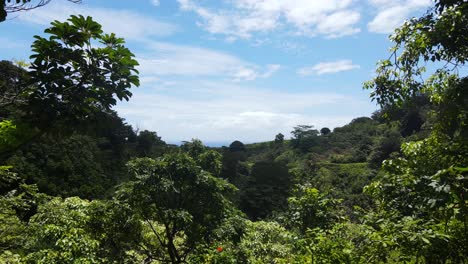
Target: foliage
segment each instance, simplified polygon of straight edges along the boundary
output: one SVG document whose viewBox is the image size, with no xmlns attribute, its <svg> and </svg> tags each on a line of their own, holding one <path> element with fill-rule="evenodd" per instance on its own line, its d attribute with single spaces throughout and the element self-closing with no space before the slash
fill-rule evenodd
<svg viewBox="0 0 468 264">
<path fill-rule="evenodd" d="M 312 147 L 318 144 L 319 139 L 318 134 L 319 136 L 319 131 L 313 128 L 315 127 L 308 125 L 301 125 L 294 127 L 294 130 L 290 133 L 294 136 L 291 140 L 292 147 L 301 150 L 302 152 L 306 152 Z"/>
<path fill-rule="evenodd" d="M 52 138 L 45 138 L 39 142 L 20 152 L 8 160 L 9 164 L 14 165 L 14 170 L 24 177 L 29 182 L 37 183 L 40 191 L 51 195 L 70 196 L 74 196 L 78 195 L 88 198 L 103 198 L 106 192 L 106 188 L 113 183 L 112 175 L 106 174 L 102 167 L 103 162 L 96 140 L 88 136 L 77 135 L 73 135 L 60 141 Z"/>
<path fill-rule="evenodd" d="M 331 131 L 328 127 L 324 127 L 320 130 L 320 134 L 323 135 L 327 135 L 331 133 Z"/>
<path fill-rule="evenodd" d="M 421 240 L 425 241 L 420 245 L 415 245 L 412 241 L 406 242 L 404 237 L 400 237 L 395 233 L 385 234 L 389 236 L 394 236 L 402 251 L 417 254 L 426 259 L 436 258 L 460 262 L 468 256 L 466 249 L 458 247 L 459 243 L 464 244 L 468 242 L 463 236 L 467 232 L 466 227 L 468 223 L 466 194 L 467 190 L 467 176 L 461 166 L 467 162 L 468 149 L 452 144 L 440 144 L 437 138 L 431 137 L 422 141 L 408 143 L 402 146 L 403 157 L 385 162 L 384 167 L 386 174 L 378 181 L 372 183 L 366 190 L 378 201 L 380 213 L 386 215 L 392 215 L 393 224 L 407 226 L 411 223 L 417 229 L 417 233 L 426 234 Z M 408 233 L 418 234 L 410 229 Z M 414 252 L 415 246 L 418 252 Z M 394 228 L 397 233 L 398 228 Z"/>
<path fill-rule="evenodd" d="M 467 191 L 468 137 L 468 78 L 460 75 L 468 54 L 467 27 L 468 2 L 462 0 L 439 0 L 423 17 L 408 21 L 391 36 L 394 45 L 390 59 L 379 63 L 376 77 L 365 85 L 382 108 L 370 118 L 360 116 L 341 128 L 316 130 L 311 126 L 298 125 L 292 132 L 293 138 L 287 141 L 280 132 L 273 141 L 246 145 L 238 140 L 220 150 L 208 148 L 198 139 L 169 150 L 155 132 L 145 130 L 138 134 L 111 110 L 117 99 L 129 99 L 129 87 L 138 84 L 133 56 L 114 35 L 104 35 L 99 25 L 90 18 L 72 16 L 66 23 L 56 22 L 45 32 L 51 35 L 48 39 L 36 37 L 31 72 L 7 62 L 1 62 L 0 87 L 0 153 L 17 150 L 7 161 L 11 166 L 0 166 L 0 262 L 13 263 L 340 263 L 463 263 L 468 261 L 467 239 L 468 213 Z M 111 193 L 116 183 L 121 183 L 113 199 L 88 201 L 77 197 L 48 197 L 37 190 L 63 196 L 78 195 L 95 199 Z M 121 165 L 132 157 L 139 157 L 128 162 L 128 175 Z"/>
<path fill-rule="evenodd" d="M 24 68 L 20 67 L 9 61 L 2 60 L 0 63 L 0 107 L 1 105 L 0 116 L 5 117 L 11 114 L 12 108 L 16 107 L 24 102 L 20 95 L 28 88 L 30 80 L 28 73 Z"/>
<path fill-rule="evenodd" d="M 282 144 L 284 141 L 284 135 L 282 133 L 278 133 L 275 137 L 275 138 L 274 142 L 278 144 Z"/>
<path fill-rule="evenodd" d="M 328 229 L 323 229 L 317 228 L 307 230 L 307 235 L 298 242 L 300 251 L 301 252 L 297 257 L 300 263 L 377 263 L 371 258 L 365 258 L 369 255 L 367 250 L 365 232 L 361 226 L 350 223 L 340 223 L 334 225 Z"/>
<path fill-rule="evenodd" d="M 34 185 L 28 185 L 24 183 L 16 173 L 12 172 L 10 166 L 0 166 L 0 247 L 1 251 L 8 251 L 20 248 L 25 241 L 27 241 L 24 233 L 26 229 L 26 225 L 25 225 L 36 212 L 37 208 L 37 203 L 36 199 L 37 189 Z"/>
<path fill-rule="evenodd" d="M 399 132 L 394 129 L 389 129 L 380 137 L 377 140 L 376 144 L 372 148 L 371 152 L 369 155 L 368 160 L 371 167 L 376 168 L 380 168 L 384 160 L 390 157 L 392 153 L 399 152 L 400 146 L 402 142 L 402 139 Z"/>
<path fill-rule="evenodd" d="M 242 142 L 235 140 L 237 141 L 234 141 L 230 144 L 229 149 L 232 152 L 240 152 L 245 151 L 245 146 Z"/>
<path fill-rule="evenodd" d="M 245 183 L 245 185 L 241 186 L 240 199 L 240 207 L 252 220 L 263 219 L 272 214 L 276 210 L 284 210 L 287 206 L 287 198 L 289 195 L 291 184 L 291 177 L 285 164 L 263 161 L 254 164 L 250 175 Z"/>
<path fill-rule="evenodd" d="M 191 139 L 193 140 L 189 142 L 185 141 L 184 144 L 181 145 L 181 149 L 184 151 L 185 151 L 193 158 L 195 158 L 202 154 L 202 153 L 206 151 L 206 147 L 203 144 L 201 140 L 197 139 Z"/>
<path fill-rule="evenodd" d="M 369 208 L 372 204 L 368 195 L 363 194 L 363 188 L 371 182 L 375 176 L 375 172 L 368 168 L 368 164 L 364 163 L 336 164 L 330 163 L 320 163 L 316 172 L 310 180 L 308 184 L 316 188 L 323 193 L 328 193 L 332 197 L 336 199 L 340 199 L 344 202 L 342 204 L 346 213 L 349 217 L 353 217 L 354 206 L 358 206 L 364 208 Z"/>
<path fill-rule="evenodd" d="M 181 146 L 181 150 L 185 152 L 194 159 L 198 166 L 205 170 L 209 172 L 214 176 L 219 177 L 222 169 L 222 155 L 218 152 L 214 150 L 210 149 L 203 145 L 202 141 L 198 139 L 193 139 L 189 142 L 185 142 Z"/>
<path fill-rule="evenodd" d="M 159 250 L 164 250 L 163 254 L 159 252 L 149 252 L 149 257 L 157 256 L 173 263 L 182 263 L 196 247 L 208 242 L 211 233 L 228 213 L 231 206 L 225 196 L 234 190 L 234 187 L 223 180 L 215 178 L 207 172 L 200 169 L 192 158 L 185 154 L 178 153 L 166 155 L 158 160 L 147 158 L 136 159 L 128 163 L 129 169 L 133 176 L 132 181 L 122 186 L 119 192 L 119 199 L 129 204 L 136 214 L 151 227 L 153 234 L 157 239 L 160 246 Z M 153 225 L 155 221 L 163 226 L 160 231 Z"/>
<path fill-rule="evenodd" d="M 198 156 L 196 161 L 199 166 L 203 169 L 211 173 L 212 175 L 217 177 L 220 176 L 221 171 L 222 167 L 222 155 L 218 152 L 214 150 L 208 150 Z"/>
<path fill-rule="evenodd" d="M 248 169 L 243 162 L 247 160 L 246 154 L 245 147 L 242 143 L 238 141 L 234 141 L 229 148 L 224 148 L 222 155 L 222 164 L 221 177 L 227 180 L 231 183 L 238 187 L 242 184 L 242 179 L 243 181 L 244 176 L 248 175 Z"/>
<path fill-rule="evenodd" d="M 124 40 L 113 35 L 103 34 L 101 26 L 90 17 L 73 16 L 66 22 L 54 21 L 51 27 L 44 31 L 51 35 L 48 39 L 38 36 L 32 46 L 33 53 L 31 57 L 32 61 L 28 71 L 8 63 L 2 62 L 0 66 L 7 70 L 0 75 L 0 90 L 2 94 L 1 105 L 6 106 L 2 111 L 2 120 L 6 118 L 11 120 L 18 128 L 16 138 L 21 139 L 19 143 L 12 145 L 2 145 L 0 152 L 1 156 L 10 157 L 15 150 L 51 131 L 63 133 L 74 131 L 73 127 L 78 123 L 107 111 L 116 104 L 117 100 L 128 99 L 131 95 L 129 90 L 132 85 L 139 86 L 139 80 L 135 69 L 138 64 L 133 58 L 134 56 L 124 45 Z M 92 47 L 97 43 L 97 47 Z"/>
<path fill-rule="evenodd" d="M 287 231 L 285 228 L 274 222 L 266 222 L 260 221 L 258 222 L 251 222 L 247 225 L 246 232 L 239 244 L 240 250 L 245 259 L 245 263 L 289 263 L 293 257 L 292 250 L 293 238 L 293 234 Z"/>
<path fill-rule="evenodd" d="M 16 127 L 11 120 L 4 120 L 0 122 L 0 149 L 4 149 L 18 144 L 17 136 L 15 134 Z"/>
<path fill-rule="evenodd" d="M 392 50 L 392 61 L 388 60 L 382 61 L 377 69 L 378 76 L 365 86 L 373 90 L 372 97 L 383 106 L 395 104 L 400 105 L 410 98 L 421 93 L 427 94 L 435 108 L 433 130 L 429 138 L 401 145 L 402 157 L 384 161 L 382 177 L 367 187 L 367 192 L 371 194 L 377 202 L 378 208 L 375 215 L 369 214 L 370 220 L 369 225 L 385 222 L 387 224 L 375 232 L 378 236 L 392 242 L 391 246 L 399 252 L 399 258 L 404 261 L 430 261 L 436 259 L 442 263 L 448 262 L 452 263 L 465 262 L 468 257 L 466 246 L 467 222 L 467 177 L 465 168 L 467 163 L 467 130 L 466 77 L 459 77 L 457 67 L 465 64 L 468 52 L 467 30 L 468 8 L 466 1 L 436 1 L 436 6 L 424 16 L 407 22 L 391 37 L 395 44 Z M 445 61 L 446 65 L 437 64 L 433 73 L 424 75 L 425 69 L 420 63 Z M 456 65 L 451 70 L 447 65 Z"/>
<path fill-rule="evenodd" d="M 50 35 L 49 39 L 38 36 L 32 45 L 32 50 L 30 72 L 31 80 L 37 88 L 28 93 L 28 111 L 34 113 L 39 117 L 35 125 L 42 127 L 58 120 L 75 122 L 74 121 L 84 119 L 97 112 L 109 109 L 116 104 L 116 100 L 129 99 L 131 95 L 129 89 L 132 85 L 139 86 L 139 81 L 135 67 L 139 64 L 133 59 L 134 55 L 124 46 L 124 40 L 113 35 L 103 34 L 101 26 L 90 17 L 72 16 L 65 22 L 53 21 L 50 28 L 44 31 Z M 96 42 L 101 43 L 96 47 L 92 47 Z"/>
<path fill-rule="evenodd" d="M 39 208 L 38 212 L 32 219 L 28 230 L 31 234 L 31 238 L 25 245 L 26 250 L 30 253 L 25 256 L 26 262 L 59 263 L 103 263 L 104 259 L 98 257 L 97 252 L 99 249 L 99 241 L 94 238 L 86 229 L 86 224 L 89 220 L 89 202 L 75 198 L 68 198 L 62 201 L 60 198 L 54 198 Z"/>
<path fill-rule="evenodd" d="M 320 193 L 317 189 L 304 186 L 299 186 L 295 191 L 295 196 L 290 197 L 288 200 L 287 225 L 303 234 L 309 229 L 319 228 L 326 229 L 333 225 L 333 223 L 340 220 L 341 218 L 337 207 L 341 201 L 336 199 L 330 198 L 326 195 Z"/>
<path fill-rule="evenodd" d="M 365 84 L 365 88 L 372 89 L 371 97 L 381 105 L 387 105 L 395 102 L 399 104 L 415 95 L 422 93 L 427 93 L 431 94 L 441 92 L 437 87 L 420 81 L 427 68 L 420 65 L 425 62 L 445 62 L 444 67 L 436 68 L 435 75 L 454 70 L 465 63 L 468 56 L 468 30 L 466 26 L 468 22 L 468 3 L 464 1 L 436 1 L 436 7 L 422 17 L 407 21 L 402 27 L 398 28 L 390 38 L 394 43 L 390 59 L 379 62 L 377 69 L 377 77 Z"/>
<path fill-rule="evenodd" d="M 165 144 L 157 134 L 156 132 L 148 131 L 149 130 L 145 130 L 140 132 L 136 138 L 137 145 L 136 146 L 136 151 L 138 156 L 141 157 L 152 157 L 157 154 L 159 154 L 157 150 L 157 148 L 162 148 Z"/>
<path fill-rule="evenodd" d="M 294 245 L 295 241 L 294 234 L 291 233 L 278 223 L 261 221 L 254 222 L 237 217 L 231 219 L 219 228 L 218 232 L 219 239 L 215 240 L 213 247 L 204 251 L 196 258 L 192 259 L 192 263 L 291 263 L 294 259 Z"/>
</svg>

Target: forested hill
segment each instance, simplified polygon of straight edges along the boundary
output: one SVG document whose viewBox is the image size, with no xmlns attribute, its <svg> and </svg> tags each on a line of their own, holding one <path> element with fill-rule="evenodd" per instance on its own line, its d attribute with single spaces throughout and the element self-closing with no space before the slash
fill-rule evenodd
<svg viewBox="0 0 468 264">
<path fill-rule="evenodd" d="M 113 110 L 118 101 L 131 100 L 133 88 L 140 85 L 137 61 L 123 39 L 103 31 L 101 25 L 88 16 L 72 16 L 66 21 L 54 21 L 42 36 L 35 36 L 29 62 L 0 61 L 0 263 L 468 263 L 468 77 L 464 75 L 468 56 L 468 3 L 463 0 L 437 0 L 424 16 L 407 21 L 391 35 L 392 47 L 389 59 L 379 61 L 374 78 L 363 85 L 381 108 L 370 117 L 358 117 L 345 126 L 334 128 L 316 128 L 311 124 L 298 124 L 289 135 L 278 134 L 268 142 L 248 144 L 236 140 L 226 147 L 209 148 L 196 138 L 179 146 L 166 144 L 155 131 L 137 131 Z M 10 12 L 21 10 L 29 1 L 4 1 L 0 24 Z M 37 7 L 47 8 L 47 0 Z"/>
<path fill-rule="evenodd" d="M 287 140 L 280 132 L 272 141 L 245 145 L 239 141 L 234 141 L 230 146 L 218 149 L 223 155 L 221 177 L 228 180 L 239 188 L 239 196 L 241 208 L 252 219 L 267 218 L 285 209 L 287 205 L 286 201 L 294 187 L 299 185 L 313 187 L 327 194 L 331 197 L 343 200 L 343 208 L 351 214 L 353 206 L 358 206 L 366 208 L 370 207 L 369 198 L 362 192 L 364 186 L 368 185 L 378 172 L 383 160 L 400 155 L 400 144 L 407 141 L 426 138 L 430 131 L 425 127 L 430 125 L 426 117 L 430 108 L 430 103 L 422 96 L 413 99 L 411 104 L 407 104 L 396 113 L 392 113 L 388 110 L 375 112 L 372 118 L 366 117 L 356 118 L 343 127 L 337 127 L 333 131 L 325 127 L 319 130 L 309 125 L 299 125 L 291 131 L 292 138 Z"/>
</svg>

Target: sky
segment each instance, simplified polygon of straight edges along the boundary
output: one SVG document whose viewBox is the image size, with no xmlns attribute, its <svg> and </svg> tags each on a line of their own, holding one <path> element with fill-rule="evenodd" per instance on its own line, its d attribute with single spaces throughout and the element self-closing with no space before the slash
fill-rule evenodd
<svg viewBox="0 0 468 264">
<path fill-rule="evenodd" d="M 392 46 L 387 36 L 406 19 L 423 14 L 432 4 L 431 0 L 190 0 L 140 0 L 136 1 L 110 0 L 83 0 L 80 5 L 61 0 L 55 0 L 46 6 L 27 12 L 10 14 L 5 22 L 0 23 L 0 60 L 28 60 L 34 35 L 47 36 L 43 32 L 53 20 L 65 20 L 72 14 L 91 16 L 102 25 L 106 33 L 112 32 L 126 40 L 126 44 L 138 59 L 141 85 L 131 90 L 133 95 L 130 101 L 119 102 L 115 109 L 127 122 L 141 131 L 146 129 L 156 131 L 166 142 L 176 143 L 197 138 L 209 145 L 223 144 L 238 140 L 247 143 L 273 140 L 276 134 L 283 133 L 287 138 L 295 125 L 313 125 L 317 128 L 342 126 L 359 116 L 370 116 L 378 107 L 369 99 L 369 90 L 362 90 L 362 83 L 372 79 L 376 62 L 389 56 L 388 49 Z"/>
</svg>

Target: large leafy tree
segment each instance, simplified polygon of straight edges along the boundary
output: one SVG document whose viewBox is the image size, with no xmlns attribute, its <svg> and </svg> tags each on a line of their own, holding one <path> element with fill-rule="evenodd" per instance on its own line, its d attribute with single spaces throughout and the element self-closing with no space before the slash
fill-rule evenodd
<svg viewBox="0 0 468 264">
<path fill-rule="evenodd" d="M 401 105 L 415 96 L 422 94 L 428 96 L 434 106 L 433 114 L 435 118 L 431 135 L 426 139 L 402 145 L 402 157 L 391 160 L 384 161 L 382 177 L 367 188 L 368 192 L 374 196 L 379 209 L 376 217 L 370 217 L 372 226 L 377 227 L 378 236 L 392 242 L 388 244 L 400 252 L 400 260 L 430 261 L 436 259 L 441 262 L 466 263 L 468 255 L 467 245 L 468 223 L 468 203 L 467 198 L 468 186 L 468 147 L 467 119 L 468 107 L 468 78 L 462 75 L 468 54 L 468 3 L 464 1 L 439 1 L 427 14 L 420 18 L 408 21 L 390 37 L 395 44 L 390 59 L 381 61 L 377 69 L 377 77 L 365 85 L 372 90 L 371 96 L 382 106 Z M 386 225 L 379 224 L 385 218 Z M 411 235 L 401 235 L 404 232 Z"/>
<path fill-rule="evenodd" d="M 465 65 L 468 53 L 468 4 L 465 0 L 437 0 L 435 6 L 424 16 L 409 20 L 401 27 L 395 30 L 395 33 L 390 36 L 390 40 L 394 42 L 389 59 L 380 61 L 377 68 L 377 76 L 371 81 L 366 83 L 365 87 L 373 90 L 371 94 L 373 100 L 383 106 L 395 103 L 400 104 L 414 96 L 423 93 L 431 95 L 433 99 L 447 88 L 438 81 L 446 80 L 450 73 L 456 74 L 461 66 Z M 432 62 L 442 62 L 429 67 L 423 65 Z M 428 74 L 427 69 L 434 69 L 429 74 L 433 77 L 424 80 Z"/>
<path fill-rule="evenodd" d="M 14 117 L 10 114 L 1 118 L 12 119 L 15 124 L 22 128 L 17 130 L 18 134 L 25 130 L 29 131 L 29 137 L 25 137 L 21 140 L 25 143 L 59 126 L 62 133 L 71 128 L 78 121 L 84 120 L 104 111 L 108 111 L 116 104 L 117 100 L 127 100 L 131 97 L 130 87 L 139 85 L 139 79 L 135 68 L 138 64 L 134 59 L 134 55 L 124 45 L 124 40 L 112 34 L 104 34 L 100 25 L 90 17 L 81 16 L 72 16 L 65 22 L 53 21 L 51 27 L 45 30 L 50 36 L 46 38 L 38 36 L 32 46 L 31 64 L 28 72 L 5 65 L 10 69 L 0 81 L 2 92 L 8 103 L 13 99 L 20 103 Z M 0 154 L 10 153 L 22 144 L 11 147 L 7 146 L 0 148 Z M 16 86 L 12 88 L 3 88 L 12 83 Z"/>
<path fill-rule="evenodd" d="M 128 100 L 132 94 L 129 90 L 132 85 L 139 86 L 138 72 L 135 68 L 138 64 L 133 55 L 124 45 L 124 40 L 112 34 L 104 34 L 100 25 L 90 17 L 84 17 L 80 15 L 69 18 L 67 22 L 53 21 L 50 28 L 44 31 L 50 35 L 49 39 L 35 35 L 35 41 L 32 45 L 33 55 L 31 55 L 32 62 L 30 68 L 31 79 L 37 87 L 29 93 L 29 103 L 30 111 L 42 114 L 47 120 L 68 119 L 73 121 L 86 118 L 96 112 L 109 109 L 116 104 L 118 98 Z"/>
<path fill-rule="evenodd" d="M 164 262 L 179 263 L 184 262 L 192 251 L 198 247 L 202 247 L 209 241 L 211 233 L 227 215 L 231 204 L 225 195 L 233 191 L 234 187 L 225 181 L 212 176 L 209 172 L 202 170 L 191 157 L 183 153 L 167 155 L 157 160 L 146 158 L 142 158 L 131 161 L 128 166 L 132 175 L 132 181 L 122 187 L 119 192 L 119 199 L 130 205 L 134 211 L 150 229 L 156 243 L 147 243 L 144 247 L 149 260 L 159 260 Z"/>
</svg>

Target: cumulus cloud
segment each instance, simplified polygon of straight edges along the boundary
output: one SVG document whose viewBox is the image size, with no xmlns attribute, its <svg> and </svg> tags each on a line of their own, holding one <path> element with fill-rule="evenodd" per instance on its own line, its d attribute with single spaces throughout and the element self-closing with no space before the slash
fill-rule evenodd
<svg viewBox="0 0 468 264">
<path fill-rule="evenodd" d="M 151 4 L 155 6 L 159 6 L 160 4 L 160 0 L 151 0 Z"/>
<path fill-rule="evenodd" d="M 39 8 L 26 12 L 18 13 L 18 20 L 28 23 L 43 25 L 49 25 L 51 21 L 57 20 L 64 21 L 71 15 L 85 14 L 87 16 L 91 16 L 102 25 L 104 30 L 108 32 L 112 32 L 119 36 L 128 39 L 139 39 L 154 36 L 158 37 L 170 35 L 177 31 L 177 27 L 172 24 L 159 21 L 151 17 L 142 14 L 127 10 L 120 10 L 105 8 L 91 8 L 83 4 L 73 4 L 66 2 L 54 1 L 45 8 Z"/>
<path fill-rule="evenodd" d="M 319 128 L 325 126 L 332 128 L 346 124 L 357 116 L 368 114 L 374 110 L 374 106 L 365 99 L 359 100 L 354 97 L 335 93 L 311 92 L 294 93 L 232 83 L 208 81 L 193 81 L 189 82 L 179 82 L 171 94 L 149 87 L 135 89 L 132 100 L 118 105 L 117 109 L 119 113 L 141 129 L 148 129 L 156 131 L 166 140 L 170 142 L 176 142 L 197 137 L 204 141 L 232 141 L 237 139 L 242 141 L 249 142 L 272 140 L 277 133 L 289 134 L 293 127 L 299 124 L 312 124 Z M 333 110 L 338 107 L 347 108 L 347 114 L 338 114 Z"/>
<path fill-rule="evenodd" d="M 339 61 L 329 62 L 321 62 L 312 66 L 308 67 L 303 67 L 297 70 L 297 73 L 302 76 L 319 75 L 335 73 L 340 72 L 347 71 L 355 69 L 359 69 L 360 67 L 359 65 L 353 64 L 351 60 L 337 60 Z"/>
<path fill-rule="evenodd" d="M 431 6 L 432 2 L 431 0 L 398 0 L 394 1 L 378 0 L 369 0 L 370 4 L 377 9 L 377 13 L 373 19 L 368 23 L 368 30 L 372 32 L 379 33 L 386 33 L 384 34 L 392 33 L 394 29 L 398 27 L 413 13 L 417 11 L 424 10 L 430 6 Z"/>
<path fill-rule="evenodd" d="M 231 40 L 234 38 L 250 38 L 253 33 L 264 32 L 268 32 L 283 26 L 291 26 L 296 34 L 311 36 L 321 35 L 331 38 L 339 37 L 354 34 L 360 31 L 356 25 L 360 19 L 360 13 L 351 7 L 352 0 L 329 0 L 325 1 L 315 0 L 243 0 L 233 1 L 231 7 L 225 9 L 213 10 L 203 7 L 191 0 L 178 0 L 182 10 L 195 12 L 202 19 L 199 25 L 210 33 L 227 35 Z"/>
</svg>

